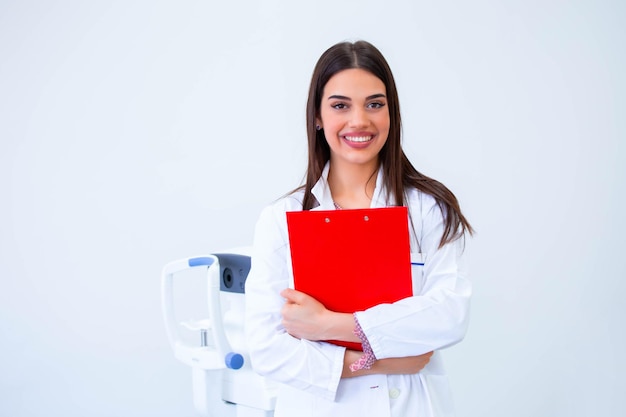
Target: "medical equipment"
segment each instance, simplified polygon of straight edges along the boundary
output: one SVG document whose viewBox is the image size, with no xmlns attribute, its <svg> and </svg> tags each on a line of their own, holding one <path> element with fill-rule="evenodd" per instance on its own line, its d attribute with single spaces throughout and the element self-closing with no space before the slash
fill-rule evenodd
<svg viewBox="0 0 626 417">
<path fill-rule="evenodd" d="M 162 273 L 162 311 L 168 338 L 177 359 L 192 368 L 193 396 L 195 409 L 203 416 L 218 417 L 272 417 L 275 404 L 277 388 L 273 383 L 255 373 L 251 367 L 244 334 L 245 301 L 244 297 L 245 283 L 250 267 L 249 248 L 242 248 L 227 252 L 182 259 L 171 262 L 164 267 Z M 201 268 L 207 271 L 208 318 L 178 324 L 175 319 L 174 298 L 174 278 L 182 276 L 181 271 Z M 180 330 L 181 325 L 188 330 L 199 332 L 200 341 L 196 347 L 183 341 Z"/>
</svg>

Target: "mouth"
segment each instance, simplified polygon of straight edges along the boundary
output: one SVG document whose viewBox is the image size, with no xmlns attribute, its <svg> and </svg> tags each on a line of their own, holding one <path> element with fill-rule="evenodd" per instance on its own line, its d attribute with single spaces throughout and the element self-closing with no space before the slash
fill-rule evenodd
<svg viewBox="0 0 626 417">
<path fill-rule="evenodd" d="M 368 136 L 343 136 L 343 139 L 349 142 L 356 143 L 363 143 L 371 141 L 374 137 L 375 136 L 370 135 Z"/>
</svg>

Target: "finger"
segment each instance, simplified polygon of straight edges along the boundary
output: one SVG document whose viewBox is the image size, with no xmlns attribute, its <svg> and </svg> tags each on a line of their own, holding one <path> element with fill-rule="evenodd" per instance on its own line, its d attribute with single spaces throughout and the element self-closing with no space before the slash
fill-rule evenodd
<svg viewBox="0 0 626 417">
<path fill-rule="evenodd" d="M 280 295 L 284 298 L 289 302 L 293 303 L 300 304 L 304 301 L 305 294 L 299 291 L 293 289 L 287 288 L 282 291 L 281 291 Z"/>
<path fill-rule="evenodd" d="M 286 288 L 280 292 L 281 297 L 285 298 L 286 300 L 291 301 L 291 297 L 293 290 L 289 288 Z"/>
<path fill-rule="evenodd" d="M 292 302 L 288 301 L 282 306 L 281 310 L 281 314 L 284 319 L 293 319 L 298 313 L 298 305 Z"/>
</svg>

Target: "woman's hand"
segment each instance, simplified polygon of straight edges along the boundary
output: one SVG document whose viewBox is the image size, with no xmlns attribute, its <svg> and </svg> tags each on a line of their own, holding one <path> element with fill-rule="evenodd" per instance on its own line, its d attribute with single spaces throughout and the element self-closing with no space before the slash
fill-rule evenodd
<svg viewBox="0 0 626 417">
<path fill-rule="evenodd" d="M 282 323 L 288 333 L 296 338 L 314 341 L 319 340 L 326 340 L 325 334 L 328 329 L 332 314 L 334 313 L 326 309 L 322 304 L 312 297 L 302 292 L 291 289 L 286 289 L 281 292 L 281 296 L 285 298 L 286 302 L 281 311 L 283 319 Z"/>
<path fill-rule="evenodd" d="M 344 359 L 344 369 L 341 376 L 345 378 L 375 374 L 415 374 L 421 371 L 429 362 L 433 352 L 429 352 L 421 355 L 397 358 L 389 358 L 376 361 L 369 370 L 364 369 L 353 372 L 349 369 L 350 365 L 360 358 L 362 352 L 347 350 Z"/>
<path fill-rule="evenodd" d="M 285 298 L 286 302 L 281 311 L 283 319 L 282 323 L 288 333 L 294 337 L 311 341 L 330 340 L 337 340 L 351 342 L 360 342 L 359 338 L 354 334 L 355 322 L 352 314 L 334 312 L 327 309 L 319 302 L 314 298 L 302 292 L 291 289 L 286 289 L 281 292 L 281 296 Z"/>
</svg>

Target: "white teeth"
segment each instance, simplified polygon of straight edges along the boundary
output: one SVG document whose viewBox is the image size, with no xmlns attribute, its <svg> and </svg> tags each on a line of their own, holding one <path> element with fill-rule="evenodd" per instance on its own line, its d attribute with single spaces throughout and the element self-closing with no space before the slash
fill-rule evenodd
<svg viewBox="0 0 626 417">
<path fill-rule="evenodd" d="M 355 137 L 351 136 L 344 136 L 345 139 L 352 142 L 366 142 L 372 139 L 372 136 Z"/>
</svg>

